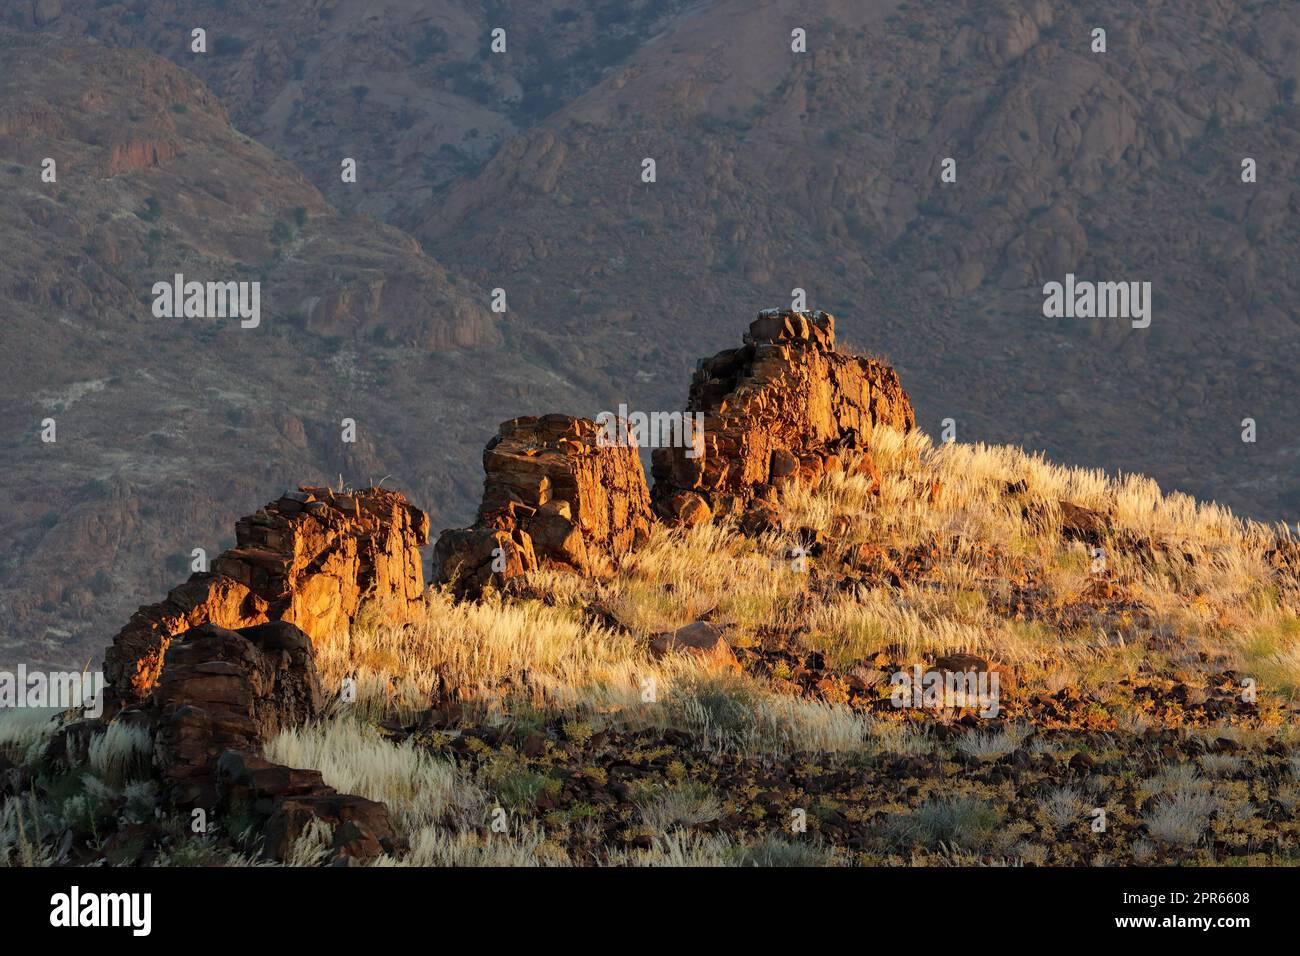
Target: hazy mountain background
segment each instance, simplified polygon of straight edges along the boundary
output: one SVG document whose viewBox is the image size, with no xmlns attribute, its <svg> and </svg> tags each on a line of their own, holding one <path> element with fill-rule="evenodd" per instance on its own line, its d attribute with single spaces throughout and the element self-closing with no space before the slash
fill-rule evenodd
<svg viewBox="0 0 1300 956">
<path fill-rule="evenodd" d="M 929 433 L 953 417 L 959 440 L 1020 443 L 1062 462 L 1136 473 L 1270 521 L 1300 519 L 1300 406 L 1292 380 L 1300 354 L 1300 178 L 1297 173 L 1300 7 L 1293 3 L 1165 2 L 596 2 L 139 2 L 0 1 L 0 394 L 6 479 L 0 485 L 0 661 L 73 665 L 97 653 L 134 608 L 186 577 L 191 547 L 218 551 L 235 518 L 297 482 L 378 482 L 405 491 L 443 527 L 469 519 L 479 494 L 481 448 L 501 419 L 529 412 L 680 408 L 695 359 L 733 344 L 756 309 L 789 304 L 793 287 L 840 318 L 841 338 L 894 362 Z M 152 318 L 150 287 L 180 271 L 189 278 L 261 280 L 263 324 Z M 1043 319 L 1041 286 L 1070 272 L 1094 280 L 1152 282 L 1153 323 Z M 509 313 L 489 312 L 490 289 L 506 289 Z M 344 416 L 358 421 L 357 445 L 338 440 Z M 340 182 L 341 158 L 358 160 L 358 183 Z M 40 443 L 39 422 L 57 419 L 58 443 Z M 207 30 L 207 54 L 188 52 L 193 28 Z M 507 52 L 488 53 L 491 29 L 506 29 Z M 1257 160 L 1258 183 L 1241 183 L 1241 158 Z M 40 182 L 45 156 L 58 160 L 58 184 Z M 808 53 L 790 52 L 791 29 L 807 30 Z M 942 158 L 957 160 L 957 183 L 939 182 Z M 1240 441 L 1244 417 L 1258 421 L 1258 443 Z M 1093 28 L 1107 30 L 1107 53 L 1090 52 Z M 645 157 L 656 159 L 657 183 L 640 181 Z"/>
</svg>

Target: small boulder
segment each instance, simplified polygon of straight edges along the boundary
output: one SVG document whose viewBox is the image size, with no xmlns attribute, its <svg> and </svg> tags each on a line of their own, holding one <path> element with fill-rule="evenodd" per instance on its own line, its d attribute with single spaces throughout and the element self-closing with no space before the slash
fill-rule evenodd
<svg viewBox="0 0 1300 956">
<path fill-rule="evenodd" d="M 938 657 L 935 662 L 935 670 L 954 673 L 983 672 L 990 670 L 990 664 L 987 660 L 972 654 L 964 653 L 955 653 Z"/>
<path fill-rule="evenodd" d="M 1077 505 L 1067 501 L 1060 501 L 1061 535 L 1067 540 L 1079 541 L 1092 546 L 1100 546 L 1110 533 L 1111 527 L 1109 516 L 1102 512 Z"/>
<path fill-rule="evenodd" d="M 158 716 L 154 759 L 176 805 L 211 807 L 216 799 L 216 761 L 226 751 L 255 752 L 281 729 L 300 725 L 320 713 L 323 701 L 311 640 L 299 628 L 286 622 L 272 622 L 232 631 L 210 623 L 183 633 L 171 643 L 158 684 L 153 690 L 151 704 Z"/>
<path fill-rule="evenodd" d="M 669 501 L 669 511 L 677 523 L 683 526 L 688 527 L 706 523 L 712 518 L 712 511 L 701 495 L 694 492 L 684 490 Z"/>
<path fill-rule="evenodd" d="M 365 861 L 385 853 L 392 854 L 397 852 L 399 845 L 386 805 L 359 796 L 339 794 L 326 788 L 326 792 L 283 798 L 265 827 L 265 850 L 272 858 L 279 861 L 286 860 L 294 843 L 310 824 L 318 820 L 333 829 L 332 848 L 336 862 Z"/>
<path fill-rule="evenodd" d="M 772 452 L 770 466 L 771 481 L 775 483 L 783 479 L 793 478 L 800 470 L 800 460 L 791 452 L 784 449 L 779 449 Z"/>
<path fill-rule="evenodd" d="M 708 622 L 698 621 L 673 631 L 654 635 L 651 640 L 650 647 L 652 654 L 658 659 L 673 653 L 691 654 L 728 669 L 738 671 L 740 667 L 729 645 L 718 628 Z"/>
<path fill-rule="evenodd" d="M 746 536 L 755 537 L 770 532 L 782 530 L 782 514 L 780 508 L 768 501 L 760 499 L 754 499 L 749 505 L 741 519 L 740 526 L 741 530 Z"/>
</svg>

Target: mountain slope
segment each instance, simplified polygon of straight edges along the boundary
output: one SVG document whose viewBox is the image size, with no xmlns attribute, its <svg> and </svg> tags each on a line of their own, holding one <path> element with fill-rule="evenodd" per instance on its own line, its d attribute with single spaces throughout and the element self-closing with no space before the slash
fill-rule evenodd
<svg viewBox="0 0 1300 956">
<path fill-rule="evenodd" d="M 134 606 L 157 597 L 200 546 L 212 556 L 244 503 L 306 480 L 368 484 L 386 477 L 459 519 L 477 490 L 460 476 L 502 407 L 530 392 L 563 398 L 553 379 L 506 353 L 484 289 L 448 274 L 407 236 L 376 221 L 341 216 L 293 167 L 229 127 L 223 107 L 195 77 L 148 53 L 0 33 L 0 238 L 8 251 L 0 271 L 0 304 L 5 316 L 0 357 L 0 394 L 7 412 L 0 436 L 7 466 L 0 536 L 7 544 L 0 565 L 0 661 L 79 663 L 99 652 L 104 634 Z M 260 322 L 246 329 L 238 318 L 157 318 L 153 288 L 178 274 L 191 281 L 260 283 Z M 44 159 L 55 160 L 56 182 L 41 181 Z M 356 422 L 356 441 L 344 441 L 345 418 Z"/>
<path fill-rule="evenodd" d="M 127 4 L 97 0 L 62 0 L 41 15 L 27 0 L 0 0 L 11 26 L 93 38 L 112 45 L 149 49 L 203 78 L 229 108 L 236 126 L 296 165 L 340 208 L 364 211 L 403 227 L 419 222 L 452 181 L 480 165 L 505 141 L 596 83 L 604 73 L 693 3 L 689 0 L 603 0 L 599 3 L 548 0 L 511 4 L 482 0 L 384 0 L 380 3 L 339 0 L 299 0 L 270 4 L 256 0 L 225 0 L 217 4 L 187 0 Z M 338 175 L 340 150 L 360 161 L 362 189 L 344 189 Z M 507 49 L 504 55 L 487 55 L 491 30 L 505 30 Z M 207 30 L 207 53 L 192 52 L 188 36 L 195 26 Z"/>
<path fill-rule="evenodd" d="M 230 103 L 239 124 L 301 166 L 334 201 L 418 230 L 434 252 L 485 286 L 508 288 L 512 308 L 528 317 L 517 347 L 594 394 L 594 404 L 676 408 L 671 384 L 698 354 L 727 339 L 711 318 L 732 303 L 787 304 L 793 287 L 845 318 L 845 334 L 888 352 L 912 383 L 924 424 L 937 432 L 950 417 L 963 437 L 1030 444 L 1067 461 L 1132 470 L 1260 517 L 1294 519 L 1300 410 L 1289 381 L 1296 358 L 1296 166 L 1299 25 L 1294 4 L 1224 2 L 1074 5 L 1046 0 L 815 2 L 792 0 L 507 5 L 474 0 L 368 5 L 307 0 L 286 4 L 169 2 L 148 18 L 136 7 L 79 0 L 33 6 L 14 0 L 6 16 L 16 26 L 147 46 L 201 73 Z M 1121 320 L 1044 320 L 1041 287 L 1072 272 L 1087 280 L 1151 282 L 1155 313 L 1150 329 L 1131 329 Z M 337 180 L 337 158 L 343 148 L 363 158 L 365 189 L 347 191 Z M 202 21 L 214 46 L 207 56 L 191 55 L 182 39 Z M 659 183 L 639 183 L 643 158 L 657 159 Z M 507 29 L 507 52 L 488 52 L 490 30 Z M 790 31 L 807 30 L 807 54 L 790 52 Z M 1257 183 L 1239 180 L 1245 156 L 1259 163 Z M 940 183 L 941 161 L 957 160 L 957 182 Z M 1246 417 L 1258 423 L 1257 443 L 1239 440 Z M 1107 52 L 1091 51 L 1095 28 L 1107 30 Z"/>
<path fill-rule="evenodd" d="M 1085 16 L 1064 4 L 718 3 L 636 53 L 623 68 L 540 125 L 508 142 L 478 176 L 458 183 L 420 231 L 433 250 L 482 282 L 505 286 L 545 333 L 562 339 L 582 332 L 592 379 L 612 397 L 643 407 L 674 407 L 671 385 L 694 355 L 720 344 L 725 302 L 784 302 L 795 287 L 840 316 L 844 335 L 888 352 L 909 383 L 923 424 L 936 432 L 952 417 L 960 438 L 1009 441 L 1048 450 L 1060 460 L 1146 472 L 1163 483 L 1267 517 L 1294 517 L 1300 410 L 1293 387 L 1300 277 L 1289 265 L 1299 252 L 1296 82 L 1300 16 L 1293 5 L 1262 3 L 1247 13 L 1234 4 L 1099 4 Z M 1124 320 L 1044 319 L 1042 286 L 1070 274 L 1096 281 L 1150 281 L 1155 302 L 1150 329 L 1134 329 Z M 800 24 L 810 31 L 806 56 L 789 52 L 789 31 Z M 1108 52 L 1090 52 L 1093 25 L 1108 27 Z M 1258 161 L 1258 183 L 1240 181 L 1242 157 Z M 939 181 L 943 158 L 956 159 L 957 182 Z M 1247 416 L 1260 426 L 1256 445 L 1240 441 Z M 635 374 L 666 365 L 678 372 L 643 382 Z M 640 181 L 645 157 L 657 161 L 657 183 Z"/>
</svg>

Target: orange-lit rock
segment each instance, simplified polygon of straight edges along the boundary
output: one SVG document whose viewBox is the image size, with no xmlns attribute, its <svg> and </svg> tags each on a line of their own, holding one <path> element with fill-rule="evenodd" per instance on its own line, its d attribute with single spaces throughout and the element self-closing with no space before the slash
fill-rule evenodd
<svg viewBox="0 0 1300 956">
<path fill-rule="evenodd" d="M 735 514 L 747 509 L 755 499 L 771 500 L 771 491 L 789 482 L 814 483 L 827 473 L 844 470 L 879 477 L 866 445 L 872 426 L 883 423 L 905 431 L 915 427 L 914 411 L 894 369 L 874 359 L 836 351 L 833 316 L 823 312 L 769 310 L 752 323 L 742 348 L 724 351 L 702 362 L 692 381 L 686 411 L 704 414 L 704 454 L 690 458 L 684 448 L 657 449 L 653 456 L 655 511 L 667 520 L 683 520 L 682 493 L 698 494 L 713 514 Z"/>
<path fill-rule="evenodd" d="M 419 549 L 428 542 L 428 518 L 397 492 L 375 489 L 336 494 L 327 488 L 302 487 L 236 523 L 236 546 L 214 559 L 209 572 L 196 574 L 172 591 L 164 601 L 138 610 L 105 653 L 105 673 L 111 692 L 110 704 L 139 701 L 157 681 L 171 637 L 208 622 L 231 630 L 273 620 L 294 623 L 315 640 L 347 627 L 366 600 L 397 610 L 420 599 L 424 585 Z"/>
<path fill-rule="evenodd" d="M 543 564 L 564 566 L 592 576 L 609 573 L 613 561 L 647 536 L 652 518 L 644 474 L 635 447 L 599 445 L 599 426 L 593 421 L 555 414 L 514 419 L 503 424 L 484 452 L 485 487 L 477 521 L 471 528 L 447 530 L 437 539 L 433 572 L 438 581 L 453 583 L 458 594 L 475 594 L 491 581 L 501 582 Z"/>
</svg>

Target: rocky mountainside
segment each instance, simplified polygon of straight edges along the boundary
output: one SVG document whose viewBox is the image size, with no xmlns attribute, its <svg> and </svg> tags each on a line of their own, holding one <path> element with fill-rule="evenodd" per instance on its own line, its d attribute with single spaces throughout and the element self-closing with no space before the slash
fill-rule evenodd
<svg viewBox="0 0 1300 956">
<path fill-rule="evenodd" d="M 97 653 L 105 631 L 134 606 L 160 595 L 198 547 L 214 558 L 246 500 L 309 478 L 320 484 L 398 484 L 461 515 L 476 491 L 459 464 L 477 454 L 480 431 L 498 418 L 496 407 L 551 389 L 554 379 L 509 355 L 483 289 L 444 270 L 407 235 L 372 219 L 340 214 L 290 165 L 232 128 L 222 105 L 194 76 L 149 53 L 0 33 L 0 235 L 8 252 L 0 272 L 0 298 L 5 316 L 0 390 L 7 413 L 0 435 L 8 471 L 1 493 L 5 555 L 0 561 L 0 661 L 83 662 Z M 259 283 L 260 318 L 157 318 L 154 286 L 179 274 L 187 281 Z M 355 421 L 355 441 L 345 441 L 345 418 Z M 414 439 L 437 431 L 437 444 Z"/>
<path fill-rule="evenodd" d="M 436 255 L 482 285 L 505 288 L 529 324 L 520 346 L 608 406 L 610 402 L 670 409 L 671 384 L 697 353 L 725 344 L 720 318 L 734 302 L 789 301 L 791 288 L 841 316 L 843 334 L 886 351 L 912 384 L 922 426 L 937 433 L 950 417 L 962 436 L 1042 448 L 1059 460 L 1131 470 L 1264 518 L 1291 518 L 1300 501 L 1294 477 L 1300 409 L 1289 383 L 1296 357 L 1296 167 L 1299 12 L 1287 2 L 1099 3 L 1085 9 L 1052 0 L 627 2 L 503 4 L 470 0 L 372 5 L 311 2 L 133 5 L 78 0 L 13 1 L 8 16 L 13 25 L 148 47 L 200 73 L 229 104 L 240 128 L 299 164 L 331 199 L 414 229 Z M 1041 287 L 1070 273 L 1097 281 L 1150 281 L 1155 302 L 1152 326 L 1135 330 L 1122 320 L 1044 320 Z M 334 166 L 343 145 L 365 157 L 368 185 L 352 194 L 340 188 Z M 186 51 L 184 32 L 202 21 L 221 45 L 202 58 Z M 489 53 L 490 30 L 507 30 L 506 52 Z M 1257 421 L 1258 442 L 1240 441 L 1243 418 Z M 640 182 L 643 159 L 656 160 L 657 183 Z M 806 30 L 806 53 L 791 52 L 792 29 Z M 1257 182 L 1241 182 L 1241 161 L 1255 159 Z M 956 182 L 940 181 L 944 158 L 956 160 Z M 1106 52 L 1093 52 L 1096 28 L 1106 30 Z"/>
<path fill-rule="evenodd" d="M 109 45 L 148 48 L 199 75 L 230 108 L 235 126 L 300 167 L 339 208 L 362 210 L 404 227 L 418 223 L 452 182 L 478 167 L 506 141 L 600 81 L 604 73 L 697 4 L 691 0 L 606 0 L 596 3 L 555 0 L 507 4 L 494 0 L 385 0 L 381 3 L 314 0 L 268 3 L 258 0 L 115 2 L 111 0 L 4 0 L 0 5 L 12 27 L 95 38 Z M 343 189 L 338 174 L 339 150 L 345 148 L 363 168 L 364 189 Z M 187 42 L 194 27 L 208 31 L 208 55 L 195 55 Z M 487 55 L 491 28 L 506 30 L 506 56 Z"/>
<path fill-rule="evenodd" d="M 1037 0 L 910 3 L 788 0 L 497 4 L 483 0 L 103 3 L 99 0 L 2 0 L 0 22 L 22 33 L 94 39 L 107 67 L 69 82 L 67 65 L 5 41 L 8 124 L 39 132 L 5 140 L 4 227 L 16 222 L 12 336 L 5 386 L 15 397 L 3 440 L 22 452 L 6 490 L 3 631 L 55 647 L 98 648 L 108 623 L 171 583 L 156 568 L 205 543 L 212 554 L 241 505 L 302 481 L 368 483 L 389 474 L 435 514 L 469 518 L 481 431 L 540 406 L 589 415 L 607 408 L 678 409 L 680 382 L 698 356 L 730 345 L 735 304 L 788 302 L 793 288 L 840 316 L 840 337 L 881 350 L 907 379 L 920 428 L 938 435 L 952 418 L 958 439 L 1014 442 L 1067 462 L 1131 471 L 1263 518 L 1294 519 L 1300 405 L 1289 382 L 1297 356 L 1297 82 L 1300 17 L 1293 4 L 1219 2 L 1074 5 Z M 161 339 L 139 300 L 153 282 L 206 255 L 267 281 L 267 334 L 173 322 Z M 1043 318 L 1041 285 L 1078 277 L 1153 284 L 1153 322 Z M 41 143 L 80 114 L 101 133 L 58 132 L 116 191 L 68 177 L 40 184 Z M 201 77 L 230 115 L 183 71 L 166 74 L 193 102 L 129 73 L 165 69 L 140 53 L 108 60 L 111 47 L 145 47 Z M 58 406 L 70 410 L 54 471 L 33 426 Z M 490 289 L 506 289 L 510 313 L 493 325 L 482 308 Z M 99 424 L 71 452 L 66 427 L 92 411 Z M 92 338 L 84 326 L 101 312 L 125 323 Z M 339 155 L 359 159 L 358 184 L 340 182 Z M 337 442 L 342 417 L 362 424 L 355 446 Z M 207 29 L 208 53 L 189 52 L 190 30 Z M 507 30 L 507 52 L 489 53 L 490 31 Z M 807 53 L 791 52 L 792 29 L 807 31 Z M 1244 418 L 1257 421 L 1258 442 L 1241 442 Z M 1241 182 L 1244 157 L 1257 161 L 1257 182 Z M 367 213 L 419 237 L 411 239 L 352 212 Z M 1091 50 L 1096 27 L 1106 29 L 1106 53 Z M 641 181 L 644 159 L 656 160 L 656 182 Z M 950 156 L 957 181 L 940 181 Z"/>
<path fill-rule="evenodd" d="M 419 231 L 430 248 L 480 281 L 503 286 L 558 339 L 582 335 L 584 364 L 634 406 L 661 407 L 692 355 L 725 342 L 719 326 L 734 301 L 786 301 L 795 287 L 840 316 L 842 334 L 888 353 L 910 386 L 921 427 L 937 435 L 951 417 L 959 435 L 1045 449 L 1057 460 L 1141 472 L 1172 486 L 1265 517 L 1295 517 L 1299 414 L 1291 372 L 1300 353 L 1297 325 L 1300 186 L 1297 170 L 1300 10 L 1293 3 L 1097 4 L 1034 3 L 715 3 L 636 53 L 613 76 L 501 149 L 479 176 L 458 183 Z M 1042 288 L 1069 273 L 1097 281 L 1150 281 L 1155 304 L 1149 329 L 1117 319 L 1045 319 Z M 808 28 L 808 54 L 789 52 L 790 28 Z M 1107 53 L 1090 52 L 1092 28 L 1107 28 Z M 1255 445 L 1240 440 L 1247 416 L 1262 429 Z M 1257 182 L 1242 183 L 1242 160 L 1257 162 Z M 956 182 L 942 182 L 944 158 L 955 159 Z M 657 182 L 642 182 L 644 159 L 655 160 Z M 593 332 L 625 347 L 600 346 Z"/>
</svg>

